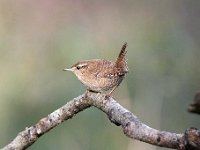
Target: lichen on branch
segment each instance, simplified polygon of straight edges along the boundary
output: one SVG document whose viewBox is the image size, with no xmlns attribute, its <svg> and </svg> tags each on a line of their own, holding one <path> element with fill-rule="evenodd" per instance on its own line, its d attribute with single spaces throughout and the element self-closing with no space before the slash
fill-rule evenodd
<svg viewBox="0 0 200 150">
<path fill-rule="evenodd" d="M 104 94 L 89 92 L 88 91 L 83 94 L 72 100 L 60 108 L 43 118 L 34 125 L 22 131 L 7 145 L 0 150 L 22 150 L 27 148 L 37 141 L 38 138 L 49 131 L 53 128 L 60 124 L 64 121 L 66 121 L 71 118 L 76 114 L 89 107 L 93 106 L 101 110 L 106 113 L 111 122 L 117 125 L 122 127 L 124 134 L 131 138 L 145 142 L 151 144 L 163 147 L 182 150 L 196 150 L 200 149 L 200 132 L 198 129 L 194 128 L 187 129 L 185 133 L 180 134 L 157 130 L 150 127 L 141 122 L 135 115 L 128 110 L 123 107 L 113 98 Z"/>
</svg>

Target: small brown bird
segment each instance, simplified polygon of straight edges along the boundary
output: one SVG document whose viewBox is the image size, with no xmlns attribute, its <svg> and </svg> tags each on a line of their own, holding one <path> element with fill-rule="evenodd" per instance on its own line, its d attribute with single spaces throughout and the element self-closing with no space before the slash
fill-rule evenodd
<svg viewBox="0 0 200 150">
<path fill-rule="evenodd" d="M 115 63 L 112 62 L 104 59 L 97 59 L 87 60 L 81 61 L 75 64 L 69 69 L 64 69 L 64 71 L 69 71 L 73 72 L 82 83 L 86 86 L 89 91 L 100 92 L 110 91 L 108 95 L 111 95 L 113 91 L 117 88 L 122 81 L 125 76 L 128 72 L 128 68 L 125 56 L 126 52 L 127 43 L 124 43 L 117 59 Z"/>
</svg>

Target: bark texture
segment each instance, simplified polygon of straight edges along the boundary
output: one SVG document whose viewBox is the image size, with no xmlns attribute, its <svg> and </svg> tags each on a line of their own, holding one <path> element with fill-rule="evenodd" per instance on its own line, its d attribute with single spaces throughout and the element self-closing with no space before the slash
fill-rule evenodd
<svg viewBox="0 0 200 150">
<path fill-rule="evenodd" d="M 145 142 L 151 144 L 163 147 L 182 150 L 200 150 L 200 131 L 195 128 L 186 129 L 185 133 L 180 134 L 157 130 L 150 127 L 141 122 L 135 115 L 123 107 L 112 98 L 100 93 L 87 92 L 83 94 L 72 100 L 60 108 L 56 110 L 47 116 L 43 118 L 34 125 L 26 129 L 18 134 L 14 140 L 3 148 L 0 150 L 21 150 L 25 149 L 34 143 L 41 136 L 59 124 L 71 118 L 76 114 L 92 106 L 96 107 L 106 113 L 111 122 L 117 125 L 122 127 L 124 134 L 131 138 Z"/>
</svg>

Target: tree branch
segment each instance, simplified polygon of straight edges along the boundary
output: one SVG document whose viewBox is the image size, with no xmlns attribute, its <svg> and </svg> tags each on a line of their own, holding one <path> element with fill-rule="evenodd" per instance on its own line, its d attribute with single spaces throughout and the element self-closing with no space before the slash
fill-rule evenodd
<svg viewBox="0 0 200 150">
<path fill-rule="evenodd" d="M 193 103 L 189 105 L 188 110 L 189 112 L 193 113 L 200 114 L 200 91 L 196 93 L 194 97 Z"/>
<path fill-rule="evenodd" d="M 131 138 L 145 142 L 151 144 L 159 146 L 164 147 L 183 150 L 191 149 L 198 150 L 200 147 L 200 131 L 194 128 L 187 129 L 185 134 L 180 134 L 172 133 L 164 131 L 160 131 L 149 127 L 141 122 L 136 116 L 116 102 L 112 97 L 109 97 L 103 94 L 97 93 L 87 92 L 78 97 L 73 99 L 65 105 L 43 118 L 38 122 L 34 125 L 30 127 L 19 133 L 15 139 L 10 143 L 0 150 L 20 150 L 25 149 L 31 145 L 41 136 L 62 122 L 71 118 L 76 114 L 89 107 L 94 106 L 106 113 L 111 122 L 115 123 L 117 125 L 122 127 L 124 134 Z"/>
</svg>

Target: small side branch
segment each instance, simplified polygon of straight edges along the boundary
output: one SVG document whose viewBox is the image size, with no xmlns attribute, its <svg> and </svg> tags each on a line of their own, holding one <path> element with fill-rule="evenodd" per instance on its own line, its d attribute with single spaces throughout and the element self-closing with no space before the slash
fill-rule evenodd
<svg viewBox="0 0 200 150">
<path fill-rule="evenodd" d="M 193 113 L 200 114 L 200 91 L 195 94 L 193 103 L 189 105 L 188 110 L 189 112 Z"/>
<path fill-rule="evenodd" d="M 39 122 L 32 126 L 19 133 L 15 139 L 9 144 L 5 146 L 2 150 L 20 150 L 25 149 L 34 143 L 39 137 L 47 132 L 59 124 L 71 118 L 76 114 L 81 111 L 90 107 L 90 106 L 94 106 L 106 113 L 111 122 L 117 125 L 122 127 L 124 134 L 131 138 L 145 142 L 151 144 L 159 146 L 164 147 L 183 150 L 191 149 L 192 150 L 196 150 L 200 149 L 200 131 L 194 128 L 187 129 L 185 133 L 182 134 L 172 133 L 164 131 L 160 131 L 149 127 L 140 121 L 136 116 L 126 109 L 124 108 L 111 97 L 109 97 L 103 94 L 97 93 L 87 92 L 82 95 L 72 100 L 65 105 L 50 114 L 44 118 L 42 118 Z"/>
</svg>

